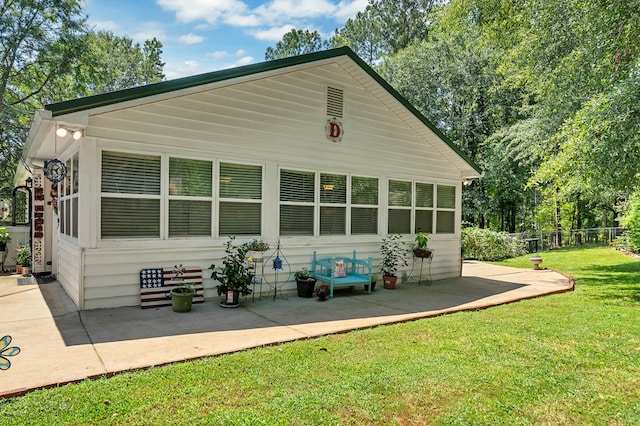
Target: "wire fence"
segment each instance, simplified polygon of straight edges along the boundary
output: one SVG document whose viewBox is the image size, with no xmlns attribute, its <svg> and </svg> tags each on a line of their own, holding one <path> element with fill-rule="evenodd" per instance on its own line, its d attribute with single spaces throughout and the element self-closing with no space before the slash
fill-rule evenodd
<svg viewBox="0 0 640 426">
<path fill-rule="evenodd" d="M 512 237 L 517 238 L 527 243 L 529 252 L 532 253 L 561 247 L 576 246 L 584 244 L 608 244 L 615 240 L 618 236 L 622 235 L 624 228 L 618 227 L 607 227 L 605 228 L 596 228 L 546 231 L 518 233 L 508 234 Z"/>
</svg>

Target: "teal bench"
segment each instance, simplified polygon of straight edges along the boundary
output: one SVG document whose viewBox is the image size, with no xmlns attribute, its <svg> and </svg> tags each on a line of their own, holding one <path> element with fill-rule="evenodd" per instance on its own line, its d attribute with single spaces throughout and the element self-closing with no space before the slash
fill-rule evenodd
<svg viewBox="0 0 640 426">
<path fill-rule="evenodd" d="M 371 280 L 373 263 L 373 259 L 370 255 L 367 260 L 360 260 L 356 258 L 356 252 L 354 251 L 352 257 L 344 256 L 334 256 L 318 258 L 314 250 L 310 274 L 312 277 L 319 281 L 326 282 L 329 286 L 329 297 L 333 298 L 333 291 L 335 287 L 352 286 L 359 284 L 368 285 L 368 293 L 371 294 Z M 344 269 L 340 268 L 336 268 L 336 262 L 344 262 Z M 342 271 L 345 276 L 340 276 Z"/>
</svg>

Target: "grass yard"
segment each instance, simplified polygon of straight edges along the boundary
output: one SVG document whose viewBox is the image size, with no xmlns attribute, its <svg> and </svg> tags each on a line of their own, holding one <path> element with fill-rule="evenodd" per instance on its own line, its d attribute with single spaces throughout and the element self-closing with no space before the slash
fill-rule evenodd
<svg viewBox="0 0 640 426">
<path fill-rule="evenodd" d="M 23 397 L 0 401 L 0 425 L 45 424 L 100 424 L 329 425 L 395 424 L 412 425 L 640 425 L 640 261 L 603 247 L 543 251 L 544 266 L 569 273 L 576 279 L 576 291 L 473 312 L 462 313 L 290 343 L 120 375 L 49 390 L 35 391 Z M 528 256 L 499 264 L 529 268 Z"/>
</svg>

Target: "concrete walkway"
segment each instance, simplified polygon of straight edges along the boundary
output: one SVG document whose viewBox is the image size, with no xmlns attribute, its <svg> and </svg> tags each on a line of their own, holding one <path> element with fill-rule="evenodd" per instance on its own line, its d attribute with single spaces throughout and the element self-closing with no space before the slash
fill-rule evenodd
<svg viewBox="0 0 640 426">
<path fill-rule="evenodd" d="M 296 293 L 285 293 L 288 298 L 248 297 L 238 309 L 224 309 L 211 299 L 195 306 L 190 313 L 175 313 L 168 307 L 142 310 L 138 307 L 103 309 L 78 312 L 58 283 L 17 285 L 17 276 L 0 277 L 0 336 L 12 336 L 11 345 L 20 347 L 20 353 L 6 358 L 11 362 L 10 368 L 0 371 L 0 398 L 19 395 L 34 389 L 68 383 L 102 375 L 246 349 L 271 344 L 362 328 L 440 315 L 465 310 L 474 310 L 530 298 L 573 290 L 573 281 L 559 273 L 549 270 L 515 269 L 470 261 L 464 263 L 462 278 L 437 281 L 429 286 L 416 284 L 398 285 L 397 290 L 385 290 L 381 281 L 370 296 L 359 289 L 336 290 L 335 297 L 325 302 L 297 297 Z"/>
</svg>

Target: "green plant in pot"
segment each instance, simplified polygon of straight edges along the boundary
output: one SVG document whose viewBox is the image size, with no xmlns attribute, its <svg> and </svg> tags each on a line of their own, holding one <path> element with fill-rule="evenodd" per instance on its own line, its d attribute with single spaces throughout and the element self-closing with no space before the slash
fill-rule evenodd
<svg viewBox="0 0 640 426">
<path fill-rule="evenodd" d="M 268 251 L 270 248 L 269 244 L 261 239 L 254 239 L 245 245 L 249 251 L 249 257 L 250 261 L 257 262 L 262 262 L 264 256 L 264 252 Z"/>
<path fill-rule="evenodd" d="M 252 291 L 250 287 L 255 275 L 254 270 L 247 260 L 247 254 L 249 250 L 246 244 L 235 246 L 233 244 L 235 237 L 229 237 L 229 239 L 225 244 L 225 255 L 222 260 L 222 266 L 218 267 L 213 264 L 209 267 L 212 271 L 211 277 L 220 283 L 217 287 L 218 295 L 225 295 L 225 300 L 219 304 L 224 307 L 237 307 L 239 304 L 239 295 L 249 295 Z"/>
<path fill-rule="evenodd" d="M 5 227 L 0 227 L 0 251 L 6 251 L 6 245 L 11 241 L 11 237 L 9 232 L 7 231 Z"/>
<path fill-rule="evenodd" d="M 191 310 L 193 298 L 195 294 L 195 290 L 192 284 L 184 281 L 183 278 L 185 271 L 185 267 L 181 264 L 174 266 L 173 274 L 174 274 L 176 280 L 176 287 L 171 290 L 172 308 L 174 312 L 188 312 Z"/>
<path fill-rule="evenodd" d="M 371 291 L 372 293 L 375 289 L 378 278 L 377 274 L 372 274 L 371 277 Z M 368 291 L 369 287 L 368 283 L 364 285 L 364 290 L 367 291 Z"/>
<path fill-rule="evenodd" d="M 407 258 L 407 250 L 400 234 L 393 234 L 383 238 L 381 247 L 383 284 L 385 289 L 394 289 L 397 281 L 397 273 L 399 269 L 408 265 Z"/>
<path fill-rule="evenodd" d="M 30 272 L 31 262 L 32 262 L 31 249 L 29 245 L 24 245 L 19 247 L 17 251 L 16 258 L 16 263 L 22 266 L 22 274 L 26 275 Z"/>
<path fill-rule="evenodd" d="M 428 233 L 422 232 L 415 235 L 415 245 L 413 249 L 413 253 L 415 257 L 422 258 L 430 258 L 433 252 L 427 248 L 429 238 Z"/>
<path fill-rule="evenodd" d="M 299 297 L 308 298 L 313 297 L 315 286 L 317 280 L 310 275 L 310 271 L 306 268 L 302 268 L 302 269 L 295 272 L 294 274 L 297 286 L 297 292 Z"/>
</svg>

